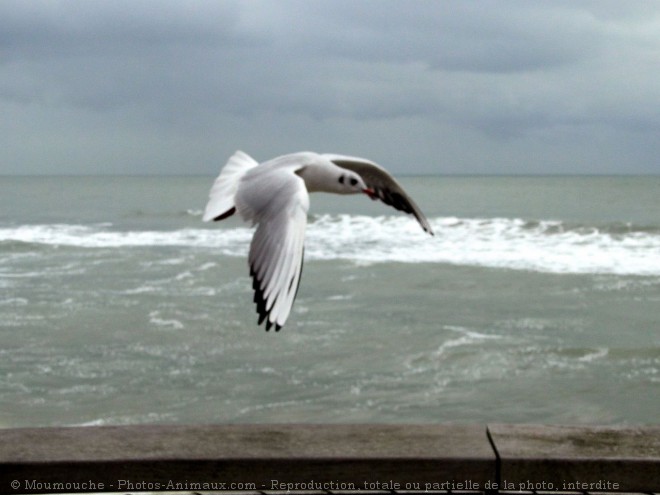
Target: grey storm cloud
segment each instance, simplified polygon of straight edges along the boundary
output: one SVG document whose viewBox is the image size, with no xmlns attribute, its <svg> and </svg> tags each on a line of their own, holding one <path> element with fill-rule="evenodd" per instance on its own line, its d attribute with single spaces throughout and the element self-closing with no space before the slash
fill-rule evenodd
<svg viewBox="0 0 660 495">
<path fill-rule="evenodd" d="M 360 154 L 377 159 L 417 164 L 400 170 L 416 173 L 556 173 L 660 172 L 654 157 L 660 152 L 660 86 L 655 82 L 660 53 L 660 5 L 654 3 L 607 1 L 365 1 L 253 1 L 249 2 L 135 1 L 7 1 L 0 3 L 0 132 L 0 166 L 8 173 L 76 173 L 80 172 L 215 173 L 226 155 L 240 146 L 260 157 L 303 149 Z"/>
</svg>

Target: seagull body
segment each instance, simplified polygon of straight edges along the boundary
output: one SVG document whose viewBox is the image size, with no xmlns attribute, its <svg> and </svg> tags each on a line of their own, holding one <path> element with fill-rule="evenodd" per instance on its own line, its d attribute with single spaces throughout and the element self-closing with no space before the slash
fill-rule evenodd
<svg viewBox="0 0 660 495">
<path fill-rule="evenodd" d="M 380 166 L 368 160 L 349 156 L 303 152 L 284 155 L 260 164 L 242 151 L 237 151 L 229 160 L 212 186 L 203 217 L 204 221 L 220 221 L 237 212 L 245 220 L 257 226 L 250 248 L 248 258 L 260 325 L 266 320 L 266 331 L 274 326 L 278 332 L 287 320 L 298 290 L 303 263 L 304 241 L 310 192 L 326 192 L 340 194 L 366 193 L 371 199 L 378 199 L 395 208 L 414 215 L 424 230 L 433 236 L 432 229 L 421 211 L 394 178 Z"/>
</svg>

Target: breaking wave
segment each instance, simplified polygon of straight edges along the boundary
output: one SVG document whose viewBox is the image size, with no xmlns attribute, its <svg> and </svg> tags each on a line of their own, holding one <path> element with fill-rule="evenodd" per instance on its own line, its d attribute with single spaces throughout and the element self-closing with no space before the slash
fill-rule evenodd
<svg viewBox="0 0 660 495">
<path fill-rule="evenodd" d="M 442 217 L 430 219 L 436 235 L 430 238 L 413 219 L 403 216 L 318 215 L 309 219 L 306 242 L 306 257 L 311 260 L 345 259 L 361 263 L 399 262 L 404 263 L 435 263 L 575 274 L 598 273 L 629 275 L 660 275 L 660 228 L 618 223 L 594 226 L 547 220 L 532 221 L 506 218 L 466 218 Z M 0 253 L 38 246 L 66 246 L 84 248 L 120 248 L 172 246 L 211 249 L 228 256 L 245 256 L 254 231 L 248 226 L 231 228 L 221 227 L 189 228 L 171 231 L 127 231 L 113 230 L 110 224 L 85 225 L 49 224 L 0 228 Z"/>
</svg>

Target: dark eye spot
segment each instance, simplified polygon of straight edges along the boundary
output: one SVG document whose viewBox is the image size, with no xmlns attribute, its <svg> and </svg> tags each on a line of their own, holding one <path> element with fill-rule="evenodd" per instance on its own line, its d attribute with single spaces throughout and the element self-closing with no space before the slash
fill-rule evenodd
<svg viewBox="0 0 660 495">
<path fill-rule="evenodd" d="M 358 182 L 357 179 L 353 178 L 350 179 L 350 184 L 353 186 L 357 185 Z"/>
<path fill-rule="evenodd" d="M 345 175 L 341 175 L 338 180 L 338 181 L 340 184 L 344 184 L 345 177 L 343 176 Z"/>
</svg>

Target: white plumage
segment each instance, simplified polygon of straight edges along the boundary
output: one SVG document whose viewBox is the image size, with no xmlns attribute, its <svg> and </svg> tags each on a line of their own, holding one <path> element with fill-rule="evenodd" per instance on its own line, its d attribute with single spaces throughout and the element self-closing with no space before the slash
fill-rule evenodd
<svg viewBox="0 0 660 495">
<path fill-rule="evenodd" d="M 309 193 L 318 191 L 345 194 L 365 193 L 373 199 L 378 199 L 398 209 L 414 215 L 424 230 L 433 235 L 431 227 L 419 208 L 390 174 L 378 165 L 368 160 L 347 156 L 302 152 L 281 156 L 260 164 L 241 151 L 237 151 L 229 160 L 213 184 L 203 217 L 204 221 L 225 219 L 236 212 L 245 220 L 257 225 L 248 258 L 260 324 L 266 321 L 266 331 L 273 326 L 279 332 L 289 316 L 299 285 L 303 262 L 304 240 L 309 204 Z"/>
</svg>

